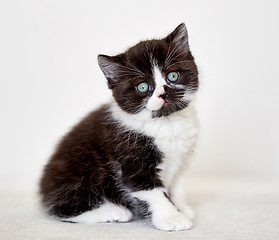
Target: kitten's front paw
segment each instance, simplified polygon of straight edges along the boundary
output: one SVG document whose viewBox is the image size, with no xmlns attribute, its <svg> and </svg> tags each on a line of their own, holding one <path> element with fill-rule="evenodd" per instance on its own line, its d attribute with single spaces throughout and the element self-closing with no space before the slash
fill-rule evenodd
<svg viewBox="0 0 279 240">
<path fill-rule="evenodd" d="M 170 215 L 165 217 L 153 219 L 153 224 L 156 228 L 160 230 L 171 231 L 176 231 L 187 230 L 192 228 L 192 222 L 187 216 L 182 213 L 178 213 L 174 215 Z"/>
<path fill-rule="evenodd" d="M 184 205 L 186 206 L 184 206 L 180 208 L 179 207 L 179 211 L 186 215 L 190 220 L 193 220 L 195 216 L 195 214 L 193 210 L 190 206 Z"/>
</svg>

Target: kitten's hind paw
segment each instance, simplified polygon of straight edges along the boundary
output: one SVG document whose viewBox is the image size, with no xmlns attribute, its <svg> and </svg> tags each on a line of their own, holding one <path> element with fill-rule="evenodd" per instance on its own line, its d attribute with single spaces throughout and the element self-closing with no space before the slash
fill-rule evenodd
<svg viewBox="0 0 279 240">
<path fill-rule="evenodd" d="M 122 223 L 131 221 L 133 216 L 132 213 L 126 208 L 121 206 L 112 210 L 107 218 L 107 220 L 102 220 L 105 222 L 117 222 Z"/>
<path fill-rule="evenodd" d="M 85 212 L 77 216 L 71 218 L 61 219 L 59 220 L 66 222 L 80 223 L 91 224 L 99 223 L 114 222 L 127 222 L 131 221 L 133 216 L 130 210 L 123 206 L 108 202 L 106 202 L 98 208 L 90 211 Z"/>
</svg>

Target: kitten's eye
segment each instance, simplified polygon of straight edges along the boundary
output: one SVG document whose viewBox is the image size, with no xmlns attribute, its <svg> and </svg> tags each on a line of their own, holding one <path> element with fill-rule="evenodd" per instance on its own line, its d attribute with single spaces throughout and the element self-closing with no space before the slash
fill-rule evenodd
<svg viewBox="0 0 279 240">
<path fill-rule="evenodd" d="M 179 76 L 178 72 L 171 72 L 167 74 L 167 80 L 170 82 L 176 82 L 177 81 Z"/>
<path fill-rule="evenodd" d="M 148 92 L 150 88 L 148 83 L 147 82 L 143 82 L 137 85 L 137 89 L 140 93 L 144 93 Z"/>
</svg>

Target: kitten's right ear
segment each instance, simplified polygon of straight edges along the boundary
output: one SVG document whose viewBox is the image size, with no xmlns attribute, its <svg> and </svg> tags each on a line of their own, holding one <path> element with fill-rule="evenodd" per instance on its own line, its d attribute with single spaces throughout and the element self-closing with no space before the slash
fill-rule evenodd
<svg viewBox="0 0 279 240">
<path fill-rule="evenodd" d="M 166 37 L 167 42 L 169 43 L 173 43 L 180 47 L 182 47 L 184 49 L 189 49 L 188 40 L 188 35 L 186 25 L 183 23 L 181 23 L 173 32 Z"/>
<path fill-rule="evenodd" d="M 117 81 L 117 75 L 118 65 L 116 61 L 112 57 L 105 55 L 98 55 L 98 63 L 101 69 L 108 81 L 108 86 L 111 90 L 113 88 Z"/>
</svg>

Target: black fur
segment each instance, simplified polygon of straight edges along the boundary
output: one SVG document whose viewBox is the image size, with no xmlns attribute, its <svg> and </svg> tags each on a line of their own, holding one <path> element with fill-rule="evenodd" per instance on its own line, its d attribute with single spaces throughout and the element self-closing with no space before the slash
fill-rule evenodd
<svg viewBox="0 0 279 240">
<path fill-rule="evenodd" d="M 120 204 L 125 206 L 132 210 L 136 209 L 137 213 L 144 213 L 146 209 L 137 209 L 141 206 L 147 207 L 140 201 L 130 197 L 129 192 L 134 191 L 152 188 L 163 185 L 157 176 L 156 165 L 160 162 L 161 154 L 153 143 L 153 139 L 132 131 L 128 131 L 121 128 L 111 119 L 108 106 L 104 106 L 87 117 L 76 127 L 64 137 L 48 164 L 45 168 L 44 175 L 41 181 L 41 193 L 44 197 L 44 204 L 48 209 L 50 213 L 62 217 L 74 216 L 86 211 L 96 208 L 102 204 L 104 198 L 114 203 Z"/>
</svg>

